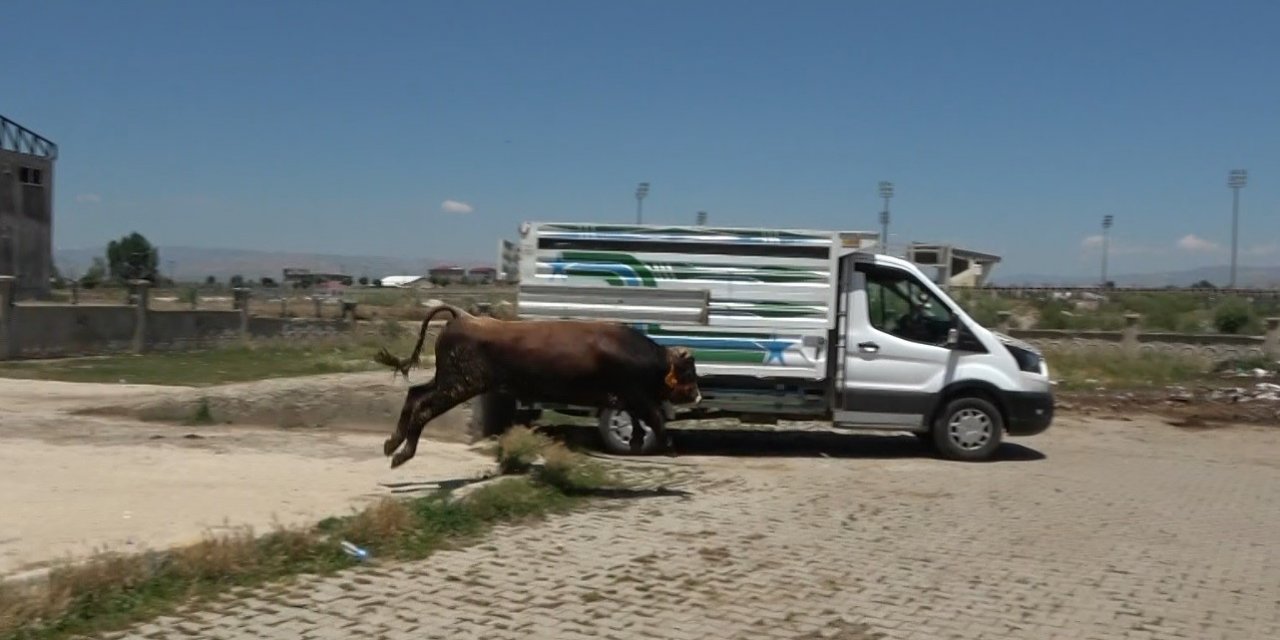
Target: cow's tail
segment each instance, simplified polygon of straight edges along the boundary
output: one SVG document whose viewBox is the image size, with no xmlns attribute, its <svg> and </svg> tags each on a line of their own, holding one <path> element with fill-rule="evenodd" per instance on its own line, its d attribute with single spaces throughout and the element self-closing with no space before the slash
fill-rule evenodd
<svg viewBox="0 0 1280 640">
<path fill-rule="evenodd" d="M 434 316 L 442 312 L 448 312 L 455 318 L 471 315 L 457 307 L 447 304 L 441 304 L 429 310 L 422 322 L 418 338 L 414 348 L 409 357 L 402 359 L 395 357 L 384 347 L 373 357 L 376 362 L 391 367 L 406 377 L 410 369 L 418 363 L 429 325 Z"/>
</svg>

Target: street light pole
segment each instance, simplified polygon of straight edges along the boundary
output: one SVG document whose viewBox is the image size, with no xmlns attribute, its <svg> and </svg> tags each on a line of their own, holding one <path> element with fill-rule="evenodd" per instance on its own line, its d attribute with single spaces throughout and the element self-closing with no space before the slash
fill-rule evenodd
<svg viewBox="0 0 1280 640">
<path fill-rule="evenodd" d="M 636 224 L 642 224 L 642 202 L 649 192 L 650 187 L 650 183 L 646 182 L 642 182 L 638 184 L 635 194 L 637 205 Z"/>
<path fill-rule="evenodd" d="M 889 233 L 890 211 L 889 202 L 894 193 L 894 186 L 892 182 L 882 181 L 879 184 L 879 193 L 884 201 L 884 206 L 880 216 L 880 222 L 882 229 L 881 237 L 882 253 L 889 254 L 888 243 Z"/>
<path fill-rule="evenodd" d="M 1102 275 L 1101 284 L 1103 288 L 1107 288 L 1108 278 L 1109 236 L 1109 231 L 1113 224 L 1114 216 L 1109 214 L 1104 216 L 1102 225 L 1103 229 L 1102 269 L 1101 274 Z"/>
<path fill-rule="evenodd" d="M 1229 171 L 1228 186 L 1233 190 L 1232 223 L 1232 238 L 1231 261 L 1229 283 L 1229 288 L 1235 289 L 1237 282 L 1237 259 L 1238 237 L 1238 215 L 1239 191 L 1247 184 L 1247 171 L 1243 169 L 1237 169 Z"/>
</svg>

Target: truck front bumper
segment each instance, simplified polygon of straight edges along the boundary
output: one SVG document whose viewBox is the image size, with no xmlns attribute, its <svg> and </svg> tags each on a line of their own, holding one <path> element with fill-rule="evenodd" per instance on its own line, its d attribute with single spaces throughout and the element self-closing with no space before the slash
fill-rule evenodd
<svg viewBox="0 0 1280 640">
<path fill-rule="evenodd" d="M 1008 434 L 1016 436 L 1036 435 L 1046 430 L 1051 424 L 1054 414 L 1054 398 L 1051 392 L 1007 392 L 1004 399 L 1006 406 L 1006 430 Z"/>
</svg>

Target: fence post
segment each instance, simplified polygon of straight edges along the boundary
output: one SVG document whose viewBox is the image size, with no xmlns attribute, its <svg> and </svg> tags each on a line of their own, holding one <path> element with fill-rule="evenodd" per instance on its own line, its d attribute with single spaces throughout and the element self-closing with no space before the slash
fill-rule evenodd
<svg viewBox="0 0 1280 640">
<path fill-rule="evenodd" d="M 1269 357 L 1280 359 L 1280 317 L 1270 317 L 1266 319 L 1266 332 L 1264 340 L 1264 349 Z"/>
<path fill-rule="evenodd" d="M 312 296 L 313 304 L 314 302 L 315 318 L 322 318 L 322 299 L 318 296 Z"/>
<path fill-rule="evenodd" d="M 997 330 L 1001 333 L 1008 334 L 1011 329 L 1013 313 L 1010 311 L 1002 310 L 997 312 L 998 321 L 997 324 Z"/>
<path fill-rule="evenodd" d="M 248 341 L 249 337 L 250 311 L 250 291 L 246 288 L 234 288 L 233 294 L 239 314 L 239 329 L 242 341 Z"/>
<path fill-rule="evenodd" d="M 12 359 L 17 355 L 18 349 L 14 339 L 16 335 L 14 312 L 16 285 L 16 277 L 7 275 L 0 275 L 0 361 Z"/>
<path fill-rule="evenodd" d="M 135 295 L 135 324 L 132 348 L 134 353 L 142 353 L 146 350 L 147 332 L 147 318 L 148 314 L 151 282 L 144 280 L 134 280 L 129 283 L 132 287 Z"/>
<path fill-rule="evenodd" d="M 1125 325 L 1122 334 L 1122 338 L 1121 345 L 1124 352 L 1130 355 L 1136 355 L 1139 350 L 1139 341 L 1140 327 L 1139 323 L 1141 315 L 1137 313 L 1126 313 L 1124 317 Z"/>
</svg>

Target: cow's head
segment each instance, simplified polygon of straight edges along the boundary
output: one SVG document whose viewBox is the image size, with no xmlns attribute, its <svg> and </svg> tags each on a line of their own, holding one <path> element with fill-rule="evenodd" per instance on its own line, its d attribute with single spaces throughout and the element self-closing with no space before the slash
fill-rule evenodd
<svg viewBox="0 0 1280 640">
<path fill-rule="evenodd" d="M 691 351 L 684 347 L 668 347 L 667 351 L 668 371 L 664 379 L 668 400 L 674 404 L 698 403 L 702 399 L 698 383 L 695 359 Z"/>
</svg>

